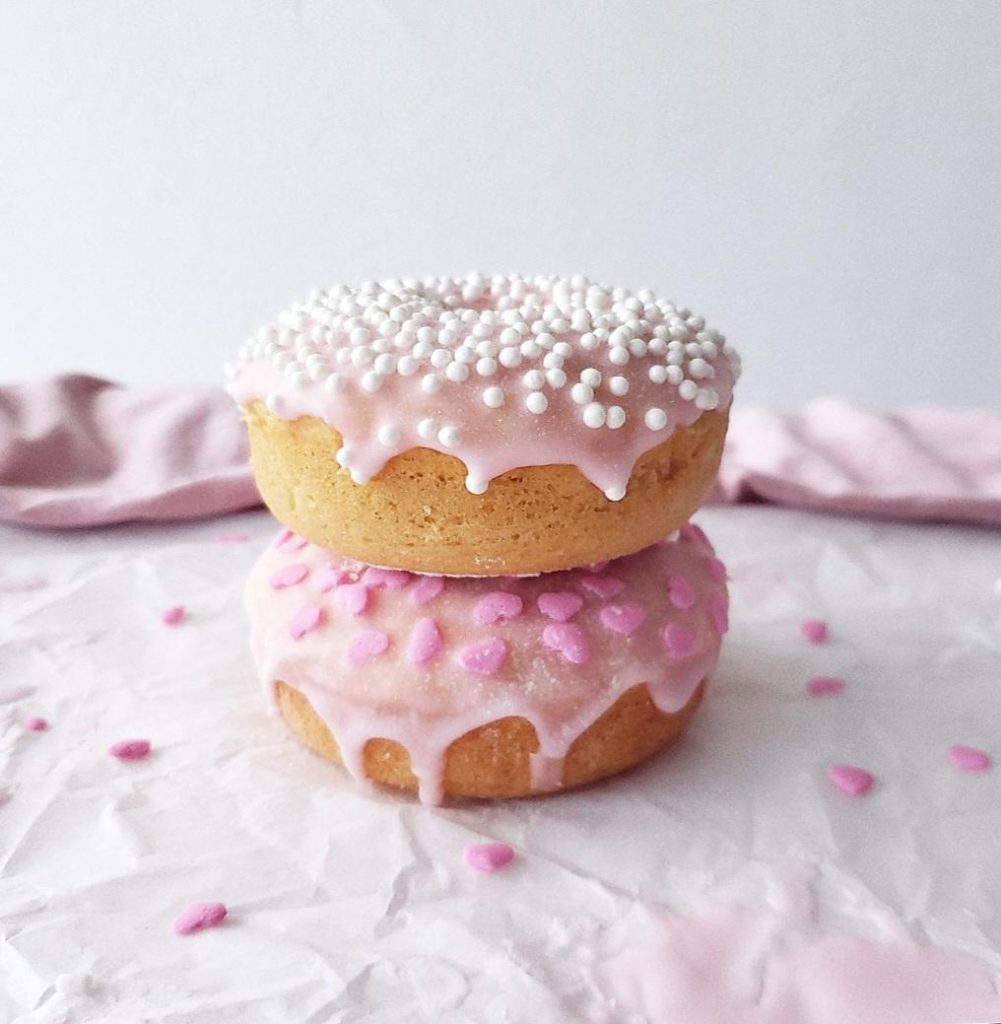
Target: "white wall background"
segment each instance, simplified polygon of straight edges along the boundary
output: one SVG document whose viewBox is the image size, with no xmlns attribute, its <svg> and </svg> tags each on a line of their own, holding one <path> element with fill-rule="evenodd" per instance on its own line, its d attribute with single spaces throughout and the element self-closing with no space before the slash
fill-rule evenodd
<svg viewBox="0 0 1001 1024">
<path fill-rule="evenodd" d="M 602 280 L 655 289 L 704 313 L 746 356 L 742 399 L 790 407 L 821 393 L 844 393 L 876 407 L 932 402 L 998 406 L 1001 397 L 1001 0 L 805 0 L 650 2 L 539 0 L 2 0 L 0 21 L 0 380 L 75 368 L 141 382 L 217 381 L 220 365 L 254 326 L 316 285 L 381 276 L 467 271 L 586 272 Z"/>
</svg>

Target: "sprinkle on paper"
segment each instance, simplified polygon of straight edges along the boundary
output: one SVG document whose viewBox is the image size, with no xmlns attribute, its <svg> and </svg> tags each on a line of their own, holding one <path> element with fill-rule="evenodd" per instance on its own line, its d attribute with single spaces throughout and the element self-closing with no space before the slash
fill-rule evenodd
<svg viewBox="0 0 1001 1024">
<path fill-rule="evenodd" d="M 27 719 L 24 724 L 24 728 L 29 731 L 36 732 L 46 731 L 49 727 L 49 723 L 45 718 L 37 716 L 32 716 Z"/>
<path fill-rule="evenodd" d="M 823 620 L 809 618 L 803 620 L 800 625 L 800 630 L 801 634 L 806 641 L 812 644 L 821 644 L 827 641 L 829 636 L 829 628 L 827 622 Z"/>
<path fill-rule="evenodd" d="M 151 750 L 151 742 L 147 739 L 134 738 L 117 741 L 108 748 L 108 754 L 120 760 L 127 761 L 139 760 L 148 756 Z"/>
<path fill-rule="evenodd" d="M 224 531 L 217 534 L 215 538 L 217 543 L 225 545 L 232 545 L 245 543 L 249 539 L 246 533 L 238 531 Z"/>
<path fill-rule="evenodd" d="M 825 696 L 839 694 L 845 689 L 846 684 L 843 678 L 832 676 L 814 676 L 806 683 L 806 689 L 809 694 L 813 696 Z"/>
<path fill-rule="evenodd" d="M 828 769 L 827 775 L 831 784 L 844 793 L 854 797 L 863 796 L 870 792 L 875 783 L 875 778 L 870 772 L 863 768 L 846 764 L 833 764 Z"/>
<path fill-rule="evenodd" d="M 972 772 L 982 772 L 988 770 L 992 763 L 989 755 L 981 749 L 963 745 L 954 745 L 949 748 L 948 753 L 949 758 L 955 767 L 963 771 Z"/>
<path fill-rule="evenodd" d="M 465 864 L 473 870 L 485 873 L 490 873 L 498 870 L 509 864 L 514 859 L 514 850 L 510 845 L 501 842 L 469 844 L 465 847 L 463 857 Z"/>
<path fill-rule="evenodd" d="M 175 918 L 172 924 L 172 931 L 177 935 L 190 935 L 221 924 L 227 916 L 228 911 L 225 905 L 219 902 L 203 902 L 191 904 Z"/>
<path fill-rule="evenodd" d="M 161 620 L 164 625 L 171 626 L 175 626 L 182 622 L 186 617 L 186 609 L 184 605 L 175 605 L 167 608 L 161 614 Z"/>
</svg>

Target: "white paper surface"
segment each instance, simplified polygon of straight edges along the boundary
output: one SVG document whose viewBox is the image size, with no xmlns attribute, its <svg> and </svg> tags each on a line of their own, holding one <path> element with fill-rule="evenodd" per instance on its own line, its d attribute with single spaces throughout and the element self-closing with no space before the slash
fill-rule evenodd
<svg viewBox="0 0 1001 1024">
<path fill-rule="evenodd" d="M 0 991 L 0 1022 L 150 1022 L 197 1024 L 295 1022 L 542 1022 L 620 1020 L 595 988 L 596 951 L 649 904 L 689 914 L 724 898 L 762 903 L 782 880 L 814 871 L 822 926 L 877 937 L 880 915 L 891 910 L 917 938 L 974 954 L 1001 971 L 1001 768 L 977 776 L 956 771 L 945 755 L 953 742 L 980 746 L 1001 758 L 1001 536 L 986 530 L 877 524 L 760 507 L 707 510 L 698 516 L 732 572 L 732 624 L 714 686 L 683 740 L 646 767 L 581 792 L 530 801 L 430 808 L 387 791 L 361 789 L 338 770 L 303 751 L 265 710 L 247 651 L 240 593 L 244 575 L 275 526 L 263 512 L 183 526 L 52 534 L 5 530 L 0 535 L 0 775 Z M 231 910 L 225 926 L 185 939 L 169 934 L 172 917 L 195 900 L 222 900 Z M 477 876 L 461 863 L 464 844 L 486 839 L 510 842 L 518 859 L 501 874 Z M 823 773 L 832 760 L 867 766 L 880 781 L 872 796 L 854 801 L 829 787 Z M 145 762 L 119 763 L 104 753 L 113 740 L 150 737 L 155 753 Z M 849 687 L 838 697 L 809 698 L 803 684 L 814 674 L 844 675 Z M 830 620 L 831 642 L 810 647 L 797 630 L 807 615 Z M 162 609 L 185 603 L 189 618 L 173 630 L 158 621 Z M 218 545 L 215 535 L 234 528 L 251 534 L 247 545 Z M 48 732 L 26 732 L 21 723 L 32 714 L 51 720 Z"/>
</svg>

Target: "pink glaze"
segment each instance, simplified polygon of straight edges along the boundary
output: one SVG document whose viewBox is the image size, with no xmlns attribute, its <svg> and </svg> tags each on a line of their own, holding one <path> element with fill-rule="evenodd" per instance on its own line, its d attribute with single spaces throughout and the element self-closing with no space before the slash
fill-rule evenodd
<svg viewBox="0 0 1001 1024">
<path fill-rule="evenodd" d="M 697 539 L 672 541 L 613 563 L 610 569 L 631 602 L 646 610 L 646 617 L 631 635 L 615 632 L 601 622 L 606 600 L 581 584 L 596 578 L 585 569 L 504 581 L 508 591 L 522 599 L 522 614 L 493 624 L 479 624 L 472 613 L 482 599 L 497 590 L 496 579 L 417 577 L 405 590 L 380 590 L 368 609 L 364 625 L 388 637 L 388 648 L 374 660 L 355 667 L 346 655 L 358 631 L 358 621 L 338 600 L 349 583 L 313 598 L 326 616 L 312 631 L 293 642 L 284 626 L 300 606 L 301 591 L 271 589 L 267 580 L 283 564 L 303 561 L 314 575 L 331 561 L 330 553 L 311 545 L 294 554 L 275 548 L 263 552 L 245 587 L 254 658 L 269 695 L 279 679 L 303 693 L 337 740 L 348 771 L 363 777 L 362 753 L 367 740 L 381 736 L 407 748 L 424 802 L 440 802 L 445 751 L 454 740 L 478 727 L 506 717 L 524 717 L 536 731 L 540 748 L 530 761 L 534 789 L 545 792 L 561 785 L 563 759 L 575 739 L 632 687 L 646 683 L 656 706 L 667 713 L 679 710 L 714 667 L 721 642 L 709 608 L 714 599 L 725 601 L 725 586 L 710 577 L 711 551 Z M 543 593 L 577 595 L 581 602 L 571 622 L 554 621 L 539 605 Z M 692 608 L 676 609 L 668 598 L 668 576 L 684 576 L 696 594 Z M 688 657 L 674 661 L 664 647 L 663 632 L 671 624 L 687 639 Z M 434 643 L 430 626 L 416 626 L 428 613 L 431 608 L 442 649 L 419 662 Z M 415 603 L 413 595 L 426 586 L 437 592 L 430 605 Z M 331 567 L 353 571 L 354 562 L 334 562 Z"/>
<path fill-rule="evenodd" d="M 369 589 L 362 583 L 351 583 L 340 586 L 335 593 L 335 600 L 339 607 L 352 616 L 357 616 L 363 614 L 369 606 Z"/>
<path fill-rule="evenodd" d="M 683 660 L 689 657 L 694 653 L 696 641 L 694 635 L 687 627 L 675 622 L 671 622 L 665 627 L 662 635 L 664 646 L 670 658 L 674 660 Z M 716 617 L 712 610 L 712 605 L 710 601 L 710 613 L 713 620 L 714 629 L 717 633 L 721 632 L 716 624 Z"/>
<path fill-rule="evenodd" d="M 570 591 L 562 591 L 560 592 L 548 592 L 540 594 L 536 602 L 539 611 L 549 618 L 559 622 L 566 622 L 572 619 L 583 607 L 584 601 L 580 595 Z"/>
<path fill-rule="evenodd" d="M 422 665 L 433 659 L 444 648 L 444 642 L 439 627 L 433 618 L 421 618 L 415 622 L 407 648 L 407 660 L 414 665 Z"/>
<path fill-rule="evenodd" d="M 807 692 L 813 696 L 823 696 L 839 694 L 845 689 L 846 683 L 842 678 L 831 676 L 815 676 L 808 681 L 806 685 Z"/>
<path fill-rule="evenodd" d="M 323 618 L 323 608 L 311 605 L 305 605 L 298 608 L 292 616 L 288 624 L 288 635 L 294 640 L 299 640 L 319 626 Z"/>
<path fill-rule="evenodd" d="M 28 718 L 24 724 L 24 728 L 28 731 L 37 732 L 46 731 L 49 727 L 49 723 L 44 717 L 34 716 Z"/>
<path fill-rule="evenodd" d="M 490 873 L 501 869 L 509 864 L 514 858 L 514 850 L 510 845 L 501 842 L 471 844 L 464 848 L 463 857 L 465 864 L 473 870 L 485 873 Z"/>
<path fill-rule="evenodd" d="M 988 770 L 991 765 L 991 759 L 985 751 L 973 747 L 961 745 L 952 745 L 948 751 L 948 756 L 953 765 L 962 771 L 973 772 L 982 772 Z"/>
<path fill-rule="evenodd" d="M 627 603 L 619 605 L 607 605 L 601 609 L 599 614 L 600 620 L 605 627 L 615 632 L 628 636 L 633 634 L 643 623 L 646 617 L 646 611 L 641 605 L 633 603 Z"/>
<path fill-rule="evenodd" d="M 362 579 L 367 586 L 379 589 L 402 589 L 408 586 L 413 578 L 411 573 L 401 570 L 381 568 L 372 566 L 365 569 Z"/>
<path fill-rule="evenodd" d="M 160 617 L 163 624 L 169 626 L 174 626 L 182 622 L 186 616 L 186 609 L 184 605 L 177 605 L 166 608 L 162 613 Z"/>
<path fill-rule="evenodd" d="M 221 924 L 227 916 L 228 911 L 224 904 L 217 902 L 205 902 L 190 904 L 172 923 L 172 931 L 178 935 L 189 935 Z"/>
<path fill-rule="evenodd" d="M 579 581 L 579 585 L 587 591 L 603 599 L 609 599 L 619 596 L 625 588 L 624 582 L 620 579 L 614 577 L 594 576 L 583 576 Z"/>
<path fill-rule="evenodd" d="M 392 457 L 413 448 L 428 448 L 458 457 L 467 467 L 467 488 L 481 495 L 496 476 L 523 466 L 572 464 L 611 500 L 622 500 L 636 459 L 668 438 L 676 428 L 694 423 L 706 408 L 728 408 L 740 363 L 722 336 L 689 312 L 646 293 L 642 298 L 577 279 L 404 282 L 318 292 L 265 327 L 241 348 L 238 361 L 229 368 L 229 392 L 241 407 L 260 399 L 280 418 L 319 417 L 344 437 L 338 460 L 360 486 L 378 474 Z M 589 378 L 594 385 L 585 398 L 574 393 L 574 385 Z M 450 376 L 451 364 L 462 365 L 460 375 Z"/>
<path fill-rule="evenodd" d="M 417 606 L 422 606 L 432 601 L 442 593 L 446 582 L 442 576 L 420 576 L 410 590 L 410 601 Z"/>
<path fill-rule="evenodd" d="M 845 794 L 855 797 L 863 796 L 869 793 L 875 784 L 875 778 L 869 771 L 863 768 L 846 764 L 833 764 L 828 768 L 827 775 L 831 784 Z"/>
<path fill-rule="evenodd" d="M 487 594 L 478 601 L 473 611 L 473 616 L 478 625 L 489 625 L 499 621 L 517 618 L 522 612 L 523 603 L 521 597 L 516 594 L 500 591 L 494 591 Z"/>
<path fill-rule="evenodd" d="M 238 531 L 224 531 L 216 534 L 215 539 L 217 543 L 225 545 L 233 545 L 245 543 L 249 539 L 246 533 Z"/>
<path fill-rule="evenodd" d="M 274 589 L 280 589 L 298 584 L 310 573 L 308 567 L 300 563 L 293 563 L 282 567 L 274 572 L 269 580 L 270 586 Z"/>
<path fill-rule="evenodd" d="M 359 667 L 372 659 L 380 656 L 388 650 L 390 643 L 389 637 L 385 633 L 375 630 L 367 630 L 355 635 L 348 646 L 346 658 L 348 664 L 354 667 Z"/>
<path fill-rule="evenodd" d="M 809 618 L 802 621 L 800 627 L 800 631 L 804 639 L 811 644 L 820 644 L 826 642 L 829 636 L 829 628 L 827 622 L 823 620 Z"/>
<path fill-rule="evenodd" d="M 113 743 L 108 749 L 108 754 L 120 760 L 129 761 L 143 759 L 151 753 L 151 742 L 146 739 L 125 739 Z"/>
<path fill-rule="evenodd" d="M 684 577 L 672 576 L 668 578 L 668 595 L 672 605 L 679 609 L 691 608 L 695 601 L 695 594 L 692 587 Z"/>
</svg>

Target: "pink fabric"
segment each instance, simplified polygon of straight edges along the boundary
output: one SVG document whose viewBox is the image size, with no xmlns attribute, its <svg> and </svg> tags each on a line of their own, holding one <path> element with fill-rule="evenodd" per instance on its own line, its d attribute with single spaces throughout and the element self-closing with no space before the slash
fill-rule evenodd
<svg viewBox="0 0 1001 1024">
<path fill-rule="evenodd" d="M 48 380 L 0 388 L 0 520 L 33 526 L 82 527 L 132 520 L 172 521 L 221 514 L 260 503 L 249 471 L 243 427 L 230 399 L 219 389 L 138 390 L 88 376 L 66 375 Z M 711 500 L 720 503 L 758 500 L 839 513 L 1001 525 L 1001 411 L 920 408 L 889 415 L 869 413 L 839 399 L 822 399 L 792 415 L 738 406 L 733 412 L 723 463 Z"/>
</svg>

